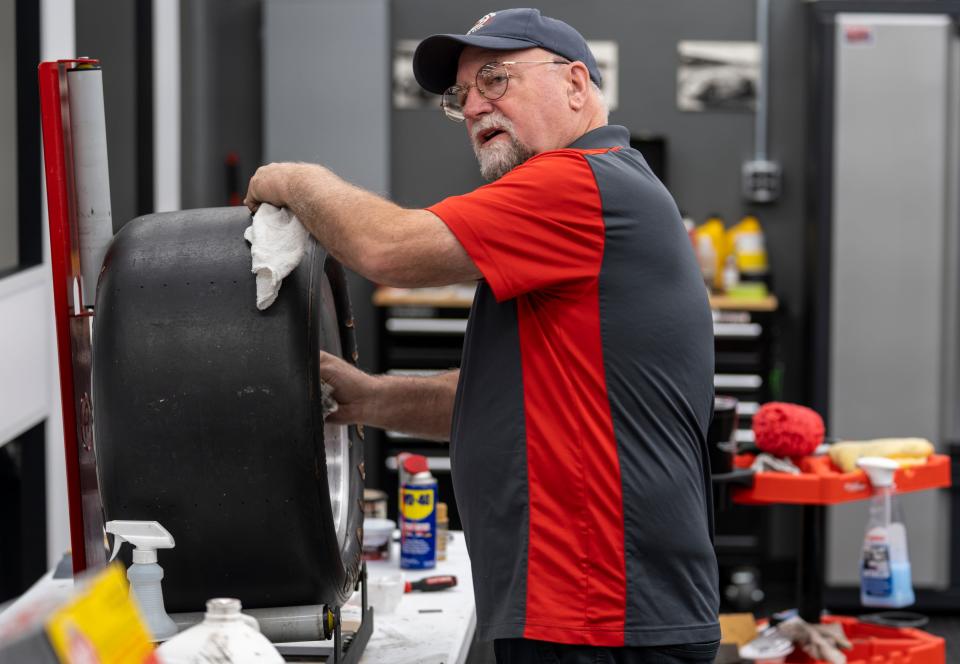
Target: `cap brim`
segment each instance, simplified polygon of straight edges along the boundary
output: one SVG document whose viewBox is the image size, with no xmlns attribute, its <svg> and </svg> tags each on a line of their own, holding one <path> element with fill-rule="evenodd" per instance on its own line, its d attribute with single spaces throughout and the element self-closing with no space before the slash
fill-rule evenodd
<svg viewBox="0 0 960 664">
<path fill-rule="evenodd" d="M 503 37 L 476 35 L 438 34 L 426 38 L 418 46 L 413 57 L 413 69 L 417 82 L 427 91 L 441 95 L 446 89 L 455 84 L 460 54 L 466 45 L 491 50 L 517 50 L 535 47 L 537 45 L 525 40 Z"/>
</svg>

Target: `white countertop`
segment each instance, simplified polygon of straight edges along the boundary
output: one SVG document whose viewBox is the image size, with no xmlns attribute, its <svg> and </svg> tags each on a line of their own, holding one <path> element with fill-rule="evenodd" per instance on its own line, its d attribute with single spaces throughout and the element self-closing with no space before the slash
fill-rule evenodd
<svg viewBox="0 0 960 664">
<path fill-rule="evenodd" d="M 406 592 L 394 614 L 374 614 L 374 631 L 361 659 L 364 664 L 387 662 L 394 664 L 464 664 L 472 643 L 476 624 L 476 614 L 469 560 L 462 532 L 453 531 L 447 547 L 447 561 L 438 561 L 436 569 L 423 571 L 399 570 L 398 544 L 394 542 L 391 561 L 368 561 L 367 572 L 370 579 L 403 571 L 406 580 L 414 581 L 427 576 L 452 574 L 458 578 L 458 585 L 454 588 L 433 592 Z"/>
</svg>

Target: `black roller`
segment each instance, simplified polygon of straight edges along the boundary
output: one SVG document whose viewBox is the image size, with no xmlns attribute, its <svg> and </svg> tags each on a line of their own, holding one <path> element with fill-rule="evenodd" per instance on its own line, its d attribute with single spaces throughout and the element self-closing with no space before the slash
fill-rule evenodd
<svg viewBox="0 0 960 664">
<path fill-rule="evenodd" d="M 93 342 L 93 393 L 97 462 L 105 519 L 157 520 L 173 534 L 177 548 L 159 553 L 168 612 L 202 611 L 207 598 L 237 596 L 249 608 L 318 604 L 341 605 L 353 590 L 359 571 L 362 534 L 362 444 L 355 427 L 323 426 L 317 352 L 323 349 L 355 362 L 356 343 L 343 268 L 313 241 L 299 267 L 284 281 L 277 301 L 265 312 L 257 311 L 249 245 L 242 238 L 251 218 L 245 208 L 216 208 L 150 215 L 128 222 L 110 246 L 99 281 Z"/>
</svg>

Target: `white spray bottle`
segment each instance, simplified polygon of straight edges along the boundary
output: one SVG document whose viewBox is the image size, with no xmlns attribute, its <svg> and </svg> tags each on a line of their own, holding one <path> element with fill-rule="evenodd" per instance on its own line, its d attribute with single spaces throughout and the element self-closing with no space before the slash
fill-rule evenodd
<svg viewBox="0 0 960 664">
<path fill-rule="evenodd" d="M 894 608 L 909 606 L 916 602 L 911 577 L 911 568 L 908 556 L 906 529 L 895 498 L 894 474 L 899 466 L 895 460 L 880 457 L 862 457 L 856 463 L 867 473 L 874 488 L 867 528 L 862 551 L 861 570 L 861 601 L 864 606 Z"/>
<path fill-rule="evenodd" d="M 107 522 L 106 531 L 114 535 L 114 547 L 111 560 L 115 558 L 124 540 L 135 547 L 132 556 L 132 563 L 127 572 L 131 593 L 136 599 L 146 621 L 148 627 L 155 641 L 163 641 L 175 635 L 178 631 L 176 625 L 165 611 L 161 583 L 164 574 L 162 569 L 157 563 L 157 548 L 173 548 L 175 544 L 172 535 L 156 521 L 115 520 Z"/>
</svg>

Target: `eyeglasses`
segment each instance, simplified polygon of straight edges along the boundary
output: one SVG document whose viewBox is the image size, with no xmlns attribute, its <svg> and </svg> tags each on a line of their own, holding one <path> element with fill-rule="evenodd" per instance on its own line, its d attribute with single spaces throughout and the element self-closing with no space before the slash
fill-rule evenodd
<svg viewBox="0 0 960 664">
<path fill-rule="evenodd" d="M 509 79 L 516 75 L 509 72 L 506 66 L 521 64 L 554 64 L 567 65 L 572 63 L 564 60 L 546 60 L 542 61 L 514 61 L 492 62 L 486 64 L 477 72 L 474 85 L 453 85 L 442 94 L 441 105 L 446 117 L 456 122 L 464 121 L 464 109 L 470 88 L 476 87 L 481 96 L 490 101 L 494 101 L 503 97 L 507 91 Z"/>
</svg>

